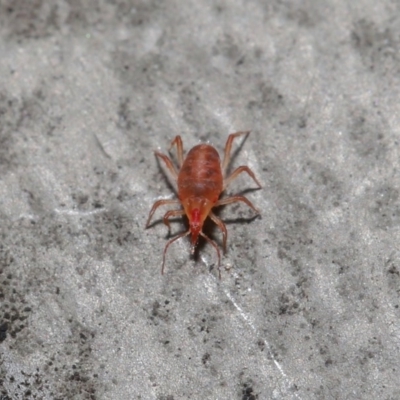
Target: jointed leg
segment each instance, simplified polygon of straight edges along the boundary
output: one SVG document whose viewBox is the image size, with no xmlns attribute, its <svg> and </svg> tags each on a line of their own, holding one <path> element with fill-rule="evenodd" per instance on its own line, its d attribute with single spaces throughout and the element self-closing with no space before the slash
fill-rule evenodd
<svg viewBox="0 0 400 400">
<path fill-rule="evenodd" d="M 221 229 L 223 236 L 223 248 L 224 252 L 226 252 L 227 234 L 227 230 L 225 225 L 222 220 L 217 217 L 214 213 L 210 212 L 209 215 L 209 216 L 214 223 Z"/>
<path fill-rule="evenodd" d="M 234 139 L 239 136 L 246 135 L 246 136 L 251 132 L 249 131 L 245 131 L 241 132 L 233 133 L 229 135 L 225 146 L 223 162 L 222 163 L 222 172 L 225 177 L 226 170 L 228 166 L 231 156 L 231 152 L 232 144 Z"/>
<path fill-rule="evenodd" d="M 174 146 L 172 145 L 176 145 L 177 149 L 177 154 L 179 165 L 179 167 L 181 167 L 183 163 L 183 145 L 181 137 L 178 134 L 172 141 L 169 149 L 170 149 Z"/>
<path fill-rule="evenodd" d="M 148 217 L 146 224 L 146 228 L 148 228 L 149 225 L 152 217 L 154 213 L 157 209 L 159 206 L 166 205 L 173 205 L 171 204 L 177 205 L 181 203 L 177 200 L 169 199 L 162 199 L 157 201 L 153 204 L 153 205 Z"/>
<path fill-rule="evenodd" d="M 179 216 L 185 215 L 185 211 L 181 209 L 179 210 L 171 210 L 167 211 L 163 218 L 163 221 L 166 226 L 167 226 L 169 231 L 170 231 L 170 223 L 169 218 Z"/>
<path fill-rule="evenodd" d="M 260 214 L 260 213 L 249 200 L 245 197 L 241 195 L 237 195 L 225 198 L 224 198 L 220 200 L 215 203 L 215 207 L 223 205 L 225 205 L 233 203 L 240 201 L 245 203 L 246 204 L 251 208 L 258 214 Z"/>
<path fill-rule="evenodd" d="M 156 151 L 155 154 L 157 156 L 163 160 L 166 166 L 171 173 L 174 179 L 178 180 L 178 174 L 170 158 L 164 154 Z"/>
<path fill-rule="evenodd" d="M 220 264 L 221 266 L 221 257 L 219 249 L 216 243 L 208 237 L 202 232 L 200 232 L 200 235 L 204 238 L 216 249 L 218 257 L 218 267 L 219 279 L 221 279 Z"/>
<path fill-rule="evenodd" d="M 189 230 L 180 234 L 168 241 L 164 249 L 163 256 L 163 261 L 162 266 L 161 273 L 164 274 L 164 268 L 165 262 L 166 252 L 168 248 L 172 243 L 181 238 L 190 234 L 190 228 Z"/>
<path fill-rule="evenodd" d="M 223 189 L 224 191 L 226 188 L 240 173 L 245 172 L 253 179 L 258 186 L 258 188 L 261 188 L 261 184 L 259 182 L 256 178 L 255 175 L 251 169 L 247 166 L 240 166 L 226 179 L 224 180 Z"/>
</svg>

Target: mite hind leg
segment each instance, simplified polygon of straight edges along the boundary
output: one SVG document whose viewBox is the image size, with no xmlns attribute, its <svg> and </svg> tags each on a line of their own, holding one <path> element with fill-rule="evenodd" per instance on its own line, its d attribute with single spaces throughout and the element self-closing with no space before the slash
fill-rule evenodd
<svg viewBox="0 0 400 400">
<path fill-rule="evenodd" d="M 163 205 L 177 205 L 181 203 L 177 200 L 169 199 L 162 199 L 157 201 L 153 204 L 153 205 L 149 213 L 149 215 L 146 224 L 146 228 L 148 228 L 152 217 L 155 212 L 157 209 L 159 207 Z"/>
<path fill-rule="evenodd" d="M 226 143 L 224 153 L 224 157 L 222 163 L 222 171 L 224 176 L 225 176 L 226 170 L 230 161 L 231 155 L 231 150 L 234 138 L 244 135 L 248 136 L 247 135 L 251 132 L 249 131 L 242 131 L 244 132 L 239 132 L 233 133 L 229 135 Z"/>
<path fill-rule="evenodd" d="M 243 202 L 249 206 L 251 208 L 258 214 L 260 214 L 259 210 L 252 204 L 250 200 L 249 200 L 244 196 L 240 195 L 237 195 L 225 198 L 224 198 L 216 202 L 214 206 L 217 207 L 222 205 L 226 205 L 231 204 L 237 202 Z"/>
<path fill-rule="evenodd" d="M 172 176 L 176 181 L 178 178 L 178 174 L 170 158 L 166 155 L 157 151 L 155 151 L 155 155 L 161 159 L 162 159 L 168 169 L 172 175 Z"/>
<path fill-rule="evenodd" d="M 227 230 L 225 225 L 223 221 L 216 216 L 212 211 L 211 213 L 210 211 L 209 216 L 214 223 L 219 227 L 222 232 L 223 236 L 223 249 L 224 253 L 226 252 L 227 234 Z"/>
<path fill-rule="evenodd" d="M 182 165 L 184 160 L 183 155 L 183 144 L 180 135 L 177 135 L 172 141 L 169 149 L 171 149 L 175 144 L 177 148 L 177 155 L 179 166 L 180 168 Z"/>
<path fill-rule="evenodd" d="M 255 175 L 251 169 L 247 166 L 240 166 L 226 179 L 224 179 L 223 186 L 223 190 L 225 190 L 230 183 L 235 179 L 236 179 L 239 174 L 243 172 L 246 172 L 254 181 L 258 186 L 258 188 L 261 188 L 261 185 L 255 176 Z"/>
</svg>

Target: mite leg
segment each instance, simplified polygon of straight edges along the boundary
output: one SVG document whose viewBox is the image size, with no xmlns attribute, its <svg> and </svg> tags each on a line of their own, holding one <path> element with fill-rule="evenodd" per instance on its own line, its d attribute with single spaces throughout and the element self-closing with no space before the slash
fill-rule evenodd
<svg viewBox="0 0 400 400">
<path fill-rule="evenodd" d="M 163 160 L 166 166 L 171 173 L 174 179 L 177 180 L 178 178 L 178 174 L 170 158 L 164 154 L 159 152 L 155 151 L 155 155 Z"/>
<path fill-rule="evenodd" d="M 260 214 L 260 213 L 250 201 L 245 197 L 241 195 L 236 195 L 234 196 L 225 198 L 220 200 L 215 203 L 214 207 L 225 205 L 241 201 L 248 205 L 251 208 L 258 214 Z"/>
<path fill-rule="evenodd" d="M 228 166 L 231 156 L 231 152 L 232 144 L 234 139 L 239 136 L 246 135 L 246 136 L 251 132 L 249 131 L 245 131 L 241 132 L 233 133 L 229 135 L 225 146 L 223 162 L 222 163 L 222 170 L 224 177 Z"/>
<path fill-rule="evenodd" d="M 209 216 L 214 223 L 221 229 L 223 236 L 223 247 L 224 253 L 226 252 L 227 234 L 227 230 L 225 225 L 222 220 L 217 217 L 214 213 L 210 212 L 209 215 Z"/>
<path fill-rule="evenodd" d="M 146 227 L 147 229 L 149 225 L 152 217 L 154 213 L 157 209 L 159 206 L 166 205 L 177 205 L 181 203 L 177 200 L 169 199 L 162 199 L 157 201 L 153 204 L 146 223 Z"/>
<path fill-rule="evenodd" d="M 228 185 L 235 179 L 236 179 L 239 174 L 243 172 L 246 172 L 255 182 L 258 186 L 258 188 L 261 188 L 261 184 L 259 182 L 256 178 L 254 173 L 253 172 L 249 167 L 245 166 L 240 166 L 226 179 L 224 179 L 223 188 L 224 191 Z"/>
<path fill-rule="evenodd" d="M 161 274 L 164 274 L 164 269 L 166 254 L 168 248 L 172 243 L 181 238 L 190 234 L 190 228 L 189 230 L 180 234 L 168 241 L 164 249 L 163 256 L 163 261 L 162 265 Z"/>
<path fill-rule="evenodd" d="M 183 155 L 183 145 L 181 137 L 178 134 L 172 141 L 169 149 L 171 149 L 175 144 L 177 148 L 177 152 L 179 167 L 183 166 L 182 165 L 184 160 Z"/>
<path fill-rule="evenodd" d="M 220 264 L 221 266 L 221 257 L 219 249 L 216 243 L 208 237 L 202 232 L 200 232 L 200 235 L 208 241 L 216 250 L 218 257 L 218 267 L 219 279 L 221 279 Z"/>
<path fill-rule="evenodd" d="M 170 231 L 170 223 L 169 218 L 179 216 L 185 215 L 185 211 L 183 210 L 171 210 L 167 211 L 163 218 L 163 221 L 166 226 L 167 226 L 169 231 Z"/>
</svg>

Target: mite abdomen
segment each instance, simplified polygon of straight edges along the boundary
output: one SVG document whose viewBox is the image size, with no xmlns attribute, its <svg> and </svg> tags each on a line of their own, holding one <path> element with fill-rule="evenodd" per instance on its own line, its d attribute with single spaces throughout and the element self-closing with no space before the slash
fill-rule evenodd
<svg viewBox="0 0 400 400">
<path fill-rule="evenodd" d="M 189 152 L 180 170 L 178 177 L 178 187 L 179 197 L 183 198 L 191 196 L 201 197 L 205 197 L 213 201 L 215 196 L 215 202 L 218 198 L 223 189 L 223 178 L 220 163 L 220 158 L 218 153 L 215 148 L 207 144 L 201 144 L 192 148 Z"/>
</svg>

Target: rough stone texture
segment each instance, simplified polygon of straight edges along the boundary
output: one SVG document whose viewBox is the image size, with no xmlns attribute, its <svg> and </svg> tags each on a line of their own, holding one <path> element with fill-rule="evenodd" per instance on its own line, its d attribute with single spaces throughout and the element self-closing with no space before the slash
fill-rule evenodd
<svg viewBox="0 0 400 400">
<path fill-rule="evenodd" d="M 312 1 L 81 1 L 2 1 L 0 10 L 0 399 L 146 399 L 169 400 L 194 399 L 373 399 L 394 400 L 400 398 L 400 171 L 400 7 L 399 2 L 363 0 L 354 3 L 342 0 L 324 2 Z M 200 141 L 208 141 L 221 151 L 229 133 L 250 128 L 252 132 L 231 165 L 249 164 L 264 185 L 261 191 L 247 191 L 255 185 L 243 175 L 229 189 L 230 194 L 243 191 L 263 213 L 260 219 L 242 204 L 225 207 L 219 215 L 229 222 L 228 253 L 223 259 L 222 281 L 217 279 L 215 250 L 201 244 L 197 259 L 190 258 L 188 239 L 174 243 L 167 256 L 166 274 L 161 277 L 160 268 L 167 231 L 161 222 L 144 231 L 147 214 L 155 199 L 174 195 L 172 188 L 154 157 L 153 149 L 166 150 L 172 137 L 181 134 L 186 150 Z M 210 225 L 208 233 L 220 243 L 222 235 Z M 184 222 L 173 223 L 173 234 L 184 229 Z"/>
</svg>

